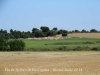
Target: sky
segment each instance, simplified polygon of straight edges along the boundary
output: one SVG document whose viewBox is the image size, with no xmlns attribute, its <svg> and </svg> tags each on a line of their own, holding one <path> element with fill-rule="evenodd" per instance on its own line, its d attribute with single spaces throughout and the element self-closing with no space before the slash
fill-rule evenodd
<svg viewBox="0 0 100 75">
<path fill-rule="evenodd" d="M 41 26 L 47 26 L 51 29 L 55 27 L 59 28 L 57 29 L 62 29 L 69 30 L 69 31 L 77 29 L 77 30 L 81 30 L 83 29 L 88 30 L 93 29 L 100 30 L 100 0 L 4 0 L 4 2 L 0 2 L 0 29 L 3 29 L 9 31 L 11 29 L 23 31 L 30 31 L 33 29 L 31 28 L 36 28 L 40 29 Z"/>
</svg>

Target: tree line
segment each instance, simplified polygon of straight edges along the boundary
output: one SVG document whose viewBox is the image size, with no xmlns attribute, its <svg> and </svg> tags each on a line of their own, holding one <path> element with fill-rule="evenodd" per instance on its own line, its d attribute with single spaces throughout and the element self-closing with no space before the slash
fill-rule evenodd
<svg viewBox="0 0 100 75">
<path fill-rule="evenodd" d="M 62 36 L 66 36 L 70 33 L 99 33 L 100 31 L 96 30 L 97 29 L 92 29 L 89 31 L 87 31 L 84 29 L 80 31 L 78 30 L 74 30 L 70 31 L 61 29 L 59 31 L 57 27 L 54 27 L 54 28 L 50 30 L 50 28 L 46 26 L 41 26 L 40 29 L 36 28 L 32 28 L 32 30 L 30 31 L 25 32 L 23 31 L 16 30 L 10 29 L 10 32 L 6 32 L 8 31 L 6 30 L 1 29 L 0 31 L 0 35 L 1 35 L 6 39 L 12 39 L 25 38 L 31 38 L 38 37 L 36 38 L 41 37 L 43 37 L 54 36 L 58 34 L 62 34 Z"/>
</svg>

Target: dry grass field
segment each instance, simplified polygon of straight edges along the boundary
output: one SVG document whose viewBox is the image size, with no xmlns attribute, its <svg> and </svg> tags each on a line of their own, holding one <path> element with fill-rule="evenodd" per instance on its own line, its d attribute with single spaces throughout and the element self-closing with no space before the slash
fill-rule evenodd
<svg viewBox="0 0 100 75">
<path fill-rule="evenodd" d="M 100 33 L 71 33 L 73 34 L 68 34 L 69 37 L 80 37 L 93 38 L 100 38 Z"/>
<path fill-rule="evenodd" d="M 84 51 L 79 51 L 81 52 L 75 51 L 77 52 L 0 52 L 0 75 L 100 75 L 100 52 Z"/>
</svg>

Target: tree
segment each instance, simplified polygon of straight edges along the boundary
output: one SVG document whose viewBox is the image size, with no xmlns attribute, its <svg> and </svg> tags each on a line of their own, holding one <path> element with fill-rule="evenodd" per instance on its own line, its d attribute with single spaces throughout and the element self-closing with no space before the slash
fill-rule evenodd
<svg viewBox="0 0 100 75">
<path fill-rule="evenodd" d="M 59 30 L 58 30 L 57 34 L 62 34 L 62 29 L 61 29 Z"/>
<path fill-rule="evenodd" d="M 42 26 L 40 28 L 45 38 L 46 37 L 48 36 L 48 32 L 50 31 L 49 28 L 50 27 Z"/>
<path fill-rule="evenodd" d="M 55 36 L 56 34 L 56 32 L 52 30 L 48 32 L 47 36 Z"/>
<path fill-rule="evenodd" d="M 34 37 L 43 37 L 45 35 L 39 30 L 38 30 L 34 33 Z"/>
<path fill-rule="evenodd" d="M 90 32 L 99 32 L 95 29 L 91 29 Z"/>
<path fill-rule="evenodd" d="M 55 27 L 51 30 L 56 31 L 58 30 L 57 27 Z"/>
<path fill-rule="evenodd" d="M 82 33 L 86 33 L 87 32 L 84 28 L 81 32 Z"/>
<path fill-rule="evenodd" d="M 8 39 L 9 39 L 9 33 L 8 35 L 7 30 L 5 30 L 1 29 L 0 31 L 0 35 L 4 36 L 3 37 L 3 38 Z"/>
<path fill-rule="evenodd" d="M 68 31 L 66 30 L 62 30 L 62 36 L 67 36 L 68 35 Z"/>
<path fill-rule="evenodd" d="M 40 29 L 43 31 L 41 32 L 46 32 L 50 31 L 49 28 L 50 27 L 42 26 Z"/>
<path fill-rule="evenodd" d="M 68 33 L 68 31 L 66 30 L 62 30 L 62 33 Z"/>
<path fill-rule="evenodd" d="M 76 34 L 77 33 L 81 32 L 79 30 L 75 30 Z"/>
<path fill-rule="evenodd" d="M 10 29 L 10 33 L 12 34 L 13 33 L 13 29 Z"/>
<path fill-rule="evenodd" d="M 35 32 L 36 32 L 40 29 L 34 28 L 32 30 L 32 35 L 35 36 Z"/>
</svg>

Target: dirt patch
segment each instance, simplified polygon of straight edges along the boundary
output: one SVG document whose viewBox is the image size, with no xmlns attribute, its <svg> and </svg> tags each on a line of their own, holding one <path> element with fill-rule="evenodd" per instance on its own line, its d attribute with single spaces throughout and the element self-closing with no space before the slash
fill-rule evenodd
<svg viewBox="0 0 100 75">
<path fill-rule="evenodd" d="M 0 52 L 0 75 L 100 75 L 100 52 Z"/>
</svg>

